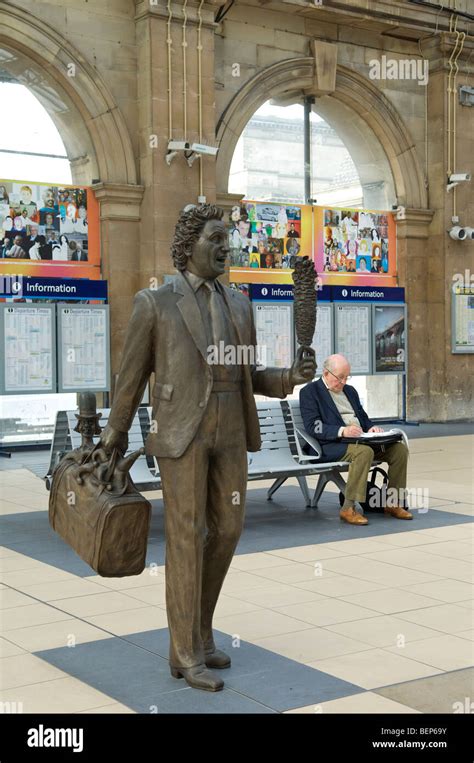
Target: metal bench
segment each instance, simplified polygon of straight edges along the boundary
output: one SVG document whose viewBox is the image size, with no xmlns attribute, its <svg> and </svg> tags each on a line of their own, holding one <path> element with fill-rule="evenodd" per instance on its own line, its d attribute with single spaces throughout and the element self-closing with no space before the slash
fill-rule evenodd
<svg viewBox="0 0 474 763">
<path fill-rule="evenodd" d="M 262 449 L 255 453 L 248 453 L 248 481 L 274 479 L 281 485 L 289 477 L 296 477 L 308 507 L 311 501 L 306 479 L 307 475 L 319 473 L 322 466 L 308 463 L 297 463 L 288 436 L 289 428 L 286 423 L 280 401 L 272 401 L 257 403 L 262 441 Z M 64 452 L 79 447 L 82 438 L 74 429 L 76 422 L 75 411 L 60 411 L 57 415 L 48 472 L 44 479 L 49 490 L 52 472 Z M 137 488 L 142 491 L 161 490 L 161 483 L 157 458 L 144 456 L 138 458 L 131 470 L 130 474 Z M 151 408 L 141 407 L 135 416 L 129 433 L 129 442 L 128 453 L 143 446 L 149 429 L 151 417 Z M 99 423 L 103 428 L 107 423 L 111 409 L 99 409 L 102 415 Z M 270 500 L 277 487 L 272 486 L 266 495 Z"/>
<path fill-rule="evenodd" d="M 267 499 L 271 500 L 276 491 L 292 476 L 297 479 L 307 507 L 317 508 L 320 498 L 328 482 L 334 482 L 341 492 L 345 493 L 346 483 L 341 475 L 350 468 L 347 462 L 317 462 L 323 453 L 317 440 L 306 433 L 297 400 L 259 401 L 257 407 L 261 433 L 262 445 L 260 452 L 248 453 L 248 481 L 274 479 L 267 493 Z M 60 411 L 57 415 L 51 450 L 50 462 L 45 481 L 49 490 L 52 472 L 64 452 L 79 447 L 82 438 L 74 429 L 76 422 L 75 411 Z M 144 455 L 137 459 L 130 472 L 137 489 L 144 491 L 162 490 L 157 458 Z M 150 426 L 152 408 L 140 407 L 135 415 L 129 433 L 129 443 L 127 454 L 143 446 Z M 311 499 L 306 479 L 310 475 L 319 475 L 314 493 Z M 106 426 L 111 409 L 99 409 L 101 414 L 100 425 Z M 303 450 L 304 443 L 309 444 L 318 455 L 306 455 Z M 376 466 L 381 462 L 373 462 L 372 468 Z M 402 434 L 408 447 L 408 442 L 404 433 Z"/>
</svg>

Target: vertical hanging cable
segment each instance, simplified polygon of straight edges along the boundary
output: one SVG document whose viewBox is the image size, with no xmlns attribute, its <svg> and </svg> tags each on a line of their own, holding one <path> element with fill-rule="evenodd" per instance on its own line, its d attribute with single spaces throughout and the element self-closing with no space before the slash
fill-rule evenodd
<svg viewBox="0 0 474 763">
<path fill-rule="evenodd" d="M 458 32 L 457 27 L 458 17 L 452 14 L 450 18 L 450 34 L 456 34 L 453 50 L 449 59 L 449 63 L 450 69 L 448 79 L 448 164 L 447 170 L 448 180 L 452 173 L 456 171 L 456 123 L 457 113 L 456 84 L 458 68 L 457 61 L 462 51 L 466 34 Z M 453 189 L 453 218 L 457 217 L 457 202 L 456 185 Z"/>
<path fill-rule="evenodd" d="M 200 0 L 198 11 L 197 45 L 198 61 L 198 120 L 199 142 L 202 143 L 202 64 L 202 42 L 201 38 L 202 20 L 202 16 L 201 11 L 204 0 Z M 202 157 L 199 163 L 199 195 L 203 197 L 203 170 Z"/>
<path fill-rule="evenodd" d="M 167 42 L 168 66 L 168 127 L 169 135 L 168 140 L 172 140 L 172 134 L 173 130 L 172 125 L 172 84 L 171 61 L 171 44 L 172 46 L 171 29 L 172 14 L 171 7 L 171 0 L 168 0 L 167 7 L 168 12 L 167 31 L 167 37 L 166 44 Z"/>
<path fill-rule="evenodd" d="M 184 19 L 182 27 L 182 38 L 183 60 L 183 127 L 184 131 L 183 140 L 187 141 L 187 60 L 186 53 L 187 43 L 186 36 L 187 16 L 186 12 L 187 0 L 184 0 L 183 9 L 183 13 Z"/>
<path fill-rule="evenodd" d="M 466 35 L 464 32 L 460 33 L 456 32 L 459 36 L 455 42 L 460 44 L 458 51 L 454 59 L 453 94 L 453 170 L 456 174 L 457 166 L 457 110 L 458 106 L 457 97 L 457 76 L 459 68 L 457 62 L 464 46 L 464 42 Z M 453 216 L 455 217 L 457 213 L 457 207 L 456 186 L 453 190 Z"/>
</svg>

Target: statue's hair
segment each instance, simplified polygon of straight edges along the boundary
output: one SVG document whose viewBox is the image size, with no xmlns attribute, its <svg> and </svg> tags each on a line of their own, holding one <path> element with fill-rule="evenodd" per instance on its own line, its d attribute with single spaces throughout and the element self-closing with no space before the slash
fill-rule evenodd
<svg viewBox="0 0 474 763">
<path fill-rule="evenodd" d="M 197 206 L 188 206 L 181 212 L 176 225 L 174 239 L 171 248 L 171 254 L 175 268 L 180 271 L 186 270 L 187 265 L 187 260 L 206 223 L 210 220 L 222 220 L 223 214 L 223 210 L 215 205 L 209 204 L 202 204 Z"/>
</svg>

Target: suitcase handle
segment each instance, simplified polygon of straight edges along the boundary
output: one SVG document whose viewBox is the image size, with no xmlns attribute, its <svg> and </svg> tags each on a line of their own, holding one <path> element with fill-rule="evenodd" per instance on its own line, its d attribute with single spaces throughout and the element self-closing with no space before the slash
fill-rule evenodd
<svg viewBox="0 0 474 763">
<path fill-rule="evenodd" d="M 145 453 L 144 446 L 126 456 L 122 456 L 119 450 L 113 449 L 109 457 L 101 445 L 100 440 L 90 451 L 82 463 L 76 477 L 78 484 L 82 484 L 82 472 L 90 474 L 94 471 L 94 476 L 100 485 L 109 491 L 124 493 L 128 483 L 129 471 L 137 459 Z"/>
</svg>

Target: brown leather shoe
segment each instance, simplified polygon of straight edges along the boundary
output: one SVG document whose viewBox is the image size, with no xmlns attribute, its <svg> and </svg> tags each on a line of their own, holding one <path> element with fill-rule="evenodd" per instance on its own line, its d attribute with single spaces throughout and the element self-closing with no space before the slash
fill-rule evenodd
<svg viewBox="0 0 474 763">
<path fill-rule="evenodd" d="M 366 517 L 356 511 L 354 507 L 343 509 L 340 510 L 340 519 L 345 521 L 351 524 L 360 525 L 367 525 L 368 521 Z"/>
<path fill-rule="evenodd" d="M 214 651 L 205 654 L 205 663 L 208 668 L 219 669 L 225 669 L 231 667 L 231 659 L 224 651 L 217 649 L 212 650 Z"/>
<path fill-rule="evenodd" d="M 413 519 L 413 514 L 412 514 L 401 506 L 386 506 L 384 510 L 384 514 L 390 514 L 391 517 L 395 517 L 395 519 Z"/>
<path fill-rule="evenodd" d="M 218 691 L 222 690 L 224 686 L 224 682 L 213 673 L 204 665 L 199 665 L 189 668 L 178 668 L 170 665 L 170 670 L 172 677 L 179 679 L 184 678 L 188 685 L 197 689 L 209 691 Z"/>
<path fill-rule="evenodd" d="M 392 516 L 398 519 L 402 519 L 409 520 L 413 519 L 413 515 L 408 511 L 402 507 L 387 507 L 384 509 L 384 513 Z"/>
</svg>

